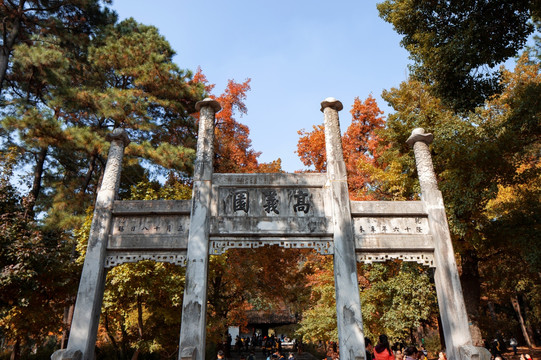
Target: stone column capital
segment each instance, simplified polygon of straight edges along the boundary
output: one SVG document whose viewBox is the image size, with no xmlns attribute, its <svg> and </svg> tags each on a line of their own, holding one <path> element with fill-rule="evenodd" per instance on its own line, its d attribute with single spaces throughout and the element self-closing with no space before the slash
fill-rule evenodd
<svg viewBox="0 0 541 360">
<path fill-rule="evenodd" d="M 115 128 L 112 132 L 107 134 L 106 136 L 106 140 L 110 142 L 117 141 L 121 141 L 125 148 L 130 142 L 130 141 L 129 137 L 124 129 L 120 128 Z"/>
<path fill-rule="evenodd" d="M 430 144 L 433 140 L 433 135 L 429 133 L 425 135 L 425 130 L 422 128 L 417 128 L 413 130 L 411 135 L 406 142 L 409 146 L 413 148 L 415 156 L 418 175 L 422 193 L 433 190 L 438 191 L 437 181 L 428 144 Z"/>
<path fill-rule="evenodd" d="M 412 132 L 411 136 L 406 140 L 406 143 L 411 147 L 413 147 L 415 143 L 420 141 L 428 145 L 432 143 L 433 139 L 433 134 L 429 133 L 425 133 L 425 130 L 422 128 L 417 128 L 412 131 Z"/>
<path fill-rule="evenodd" d="M 323 101 L 321 103 L 321 112 L 324 112 L 324 109 L 328 107 L 329 107 L 337 111 L 341 111 L 343 108 L 343 104 L 338 100 L 332 97 L 328 97 Z"/>
<path fill-rule="evenodd" d="M 197 111 L 200 111 L 201 108 L 204 107 L 210 106 L 214 111 L 215 113 L 220 111 L 221 110 L 221 106 L 218 101 L 215 100 L 211 98 L 208 97 L 203 100 L 196 103 L 195 107 Z"/>
</svg>

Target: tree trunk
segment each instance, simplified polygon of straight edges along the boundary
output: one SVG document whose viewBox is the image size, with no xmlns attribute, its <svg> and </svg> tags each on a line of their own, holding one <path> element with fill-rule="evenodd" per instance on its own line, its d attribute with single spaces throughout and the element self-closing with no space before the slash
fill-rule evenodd
<svg viewBox="0 0 541 360">
<path fill-rule="evenodd" d="M 6 20 L 4 17 L 3 28 L 2 26 L 3 42 L 2 47 L 0 53 L 0 94 L 1 94 L 6 76 L 8 67 L 9 61 L 10 56 L 19 34 L 22 23 L 23 12 L 26 0 L 20 0 L 15 17 L 11 30 L 8 35 L 8 29 L 5 22 Z"/>
<path fill-rule="evenodd" d="M 61 349 L 65 349 L 67 345 L 67 342 L 69 338 L 69 331 L 70 329 L 74 311 L 74 304 L 73 302 L 70 306 L 66 306 L 64 309 L 64 327 L 62 335 L 61 345 Z"/>
<path fill-rule="evenodd" d="M 142 342 L 143 338 L 143 313 L 141 296 L 139 294 L 137 297 L 138 324 L 138 325 L 139 344 L 132 357 L 131 360 L 137 360 L 140 352 L 140 343 Z"/>
<path fill-rule="evenodd" d="M 140 352 L 139 348 L 137 348 L 134 353 L 131 359 L 132 360 L 137 360 Z"/>
<path fill-rule="evenodd" d="M 473 250 L 466 250 L 461 256 L 461 266 L 462 272 L 460 277 L 467 314 L 468 314 L 469 326 L 472 338 L 473 345 L 478 346 L 483 346 L 483 340 L 479 325 L 479 313 L 481 289 L 481 284 L 478 264 L 479 266 L 479 260 L 475 251 Z"/>
<path fill-rule="evenodd" d="M 92 178 L 95 169 L 97 157 L 95 154 L 91 154 L 90 162 L 88 170 L 83 183 L 82 193 L 86 193 L 88 187 Z"/>
<path fill-rule="evenodd" d="M 536 334 L 533 329 L 530 322 L 529 324 L 527 318 L 524 320 L 526 325 L 526 330 L 530 338 L 531 343 L 534 347 L 538 345 L 538 341 L 535 334 Z M 520 312 L 524 311 L 524 314 L 531 314 L 531 310 L 529 307 L 529 303 L 525 297 L 524 294 L 518 294 L 519 297 L 522 301 L 523 306 L 523 310 Z M 539 334 L 539 331 L 536 332 Z"/>
<path fill-rule="evenodd" d="M 41 148 L 39 152 L 36 156 L 36 163 L 33 176 L 34 177 L 33 182 L 32 188 L 30 192 L 30 200 L 27 204 L 26 212 L 28 216 L 32 215 L 33 217 L 35 203 L 41 191 L 42 177 L 44 169 L 44 165 L 48 150 L 46 146 L 45 148 Z"/>
<path fill-rule="evenodd" d="M 122 349 L 120 349 L 120 348 L 114 337 L 114 335 L 111 331 L 109 325 L 109 320 L 106 312 L 103 316 L 104 323 L 104 327 L 106 331 L 106 335 L 109 340 L 113 346 L 116 350 L 116 355 L 117 359 L 121 359 L 122 358 L 118 355 L 122 353 Z"/>
<path fill-rule="evenodd" d="M 125 320 L 122 316 L 121 319 L 121 335 L 122 333 L 121 342 L 121 358 L 126 360 L 128 359 L 129 349 L 129 345 L 127 340 L 128 336 L 128 335 L 125 329 Z"/>
<path fill-rule="evenodd" d="M 515 294 L 511 296 L 511 303 L 517 315 L 518 320 L 519 318 L 519 322 L 523 335 L 523 336 L 529 348 L 533 347 L 532 346 L 531 340 L 529 335 L 526 329 L 525 323 L 521 313 L 520 306 L 517 295 Z"/>
<path fill-rule="evenodd" d="M 21 338 L 17 337 L 11 353 L 10 360 L 19 360 L 20 356 L 20 339 Z"/>
</svg>

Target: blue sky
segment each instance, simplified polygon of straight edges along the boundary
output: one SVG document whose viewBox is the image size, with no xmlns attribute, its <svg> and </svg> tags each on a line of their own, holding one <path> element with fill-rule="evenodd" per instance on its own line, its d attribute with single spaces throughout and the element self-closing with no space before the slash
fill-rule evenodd
<svg viewBox="0 0 541 360">
<path fill-rule="evenodd" d="M 251 89 L 245 102 L 249 112 L 237 120 L 249 126 L 253 149 L 262 153 L 258 160 L 265 163 L 281 157 L 283 170 L 291 172 L 305 168 L 295 153 L 298 137 L 297 130 L 308 129 L 323 122 L 320 104 L 326 97 L 335 97 L 344 104 L 344 109 L 340 114 L 341 126 L 344 131 L 351 122 L 350 109 L 356 96 L 363 100 L 372 94 L 386 115 L 390 110 L 380 97 L 382 90 L 397 86 L 407 78 L 408 53 L 400 46 L 400 36 L 394 32 L 392 26 L 379 18 L 375 1 L 363 0 L 308 1 L 211 0 L 204 1 L 190 0 L 113 0 L 113 7 L 121 19 L 132 17 L 138 22 L 156 26 L 177 53 L 174 60 L 180 68 L 194 70 L 200 66 L 210 82 L 216 84 L 215 94 L 221 93 L 230 78 L 240 82 L 251 78 Z"/>
</svg>

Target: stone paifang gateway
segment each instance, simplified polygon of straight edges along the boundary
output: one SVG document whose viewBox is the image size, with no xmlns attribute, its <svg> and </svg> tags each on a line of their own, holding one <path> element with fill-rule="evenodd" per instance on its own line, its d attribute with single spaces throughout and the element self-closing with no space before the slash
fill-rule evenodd
<svg viewBox="0 0 541 360">
<path fill-rule="evenodd" d="M 416 262 L 435 268 L 434 276 L 448 359 L 478 359 L 481 350 L 473 345 L 441 193 L 438 189 L 428 145 L 432 142 L 434 136 L 416 128 L 407 142 L 414 150 L 422 193 L 420 201 L 349 201 L 346 171 L 343 156 L 338 114 L 343 107 L 340 101 L 330 97 L 320 104 L 324 115 L 327 168 L 326 174 L 213 174 L 213 150 L 215 115 L 221 108 L 218 102 L 208 98 L 196 104 L 200 117 L 192 199 L 184 201 L 117 201 L 123 151 L 130 141 L 123 129 L 116 129 L 109 137 L 111 145 L 102 185 L 98 194 L 67 348 L 54 353 L 51 359 L 93 359 L 107 269 L 120 264 L 148 259 L 187 266 L 180 337 L 179 360 L 205 360 L 205 342 L 208 264 L 210 255 L 219 254 L 231 248 L 255 248 L 267 245 L 277 245 L 288 248 L 311 248 L 322 254 L 333 256 L 340 355 L 342 360 L 365 360 L 364 336 L 356 266 L 357 261 L 368 263 L 393 259 Z"/>
</svg>

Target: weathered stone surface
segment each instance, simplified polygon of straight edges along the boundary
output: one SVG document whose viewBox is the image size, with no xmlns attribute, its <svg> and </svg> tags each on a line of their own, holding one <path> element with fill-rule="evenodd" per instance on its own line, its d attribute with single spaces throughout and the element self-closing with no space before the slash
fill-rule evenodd
<svg viewBox="0 0 541 360">
<path fill-rule="evenodd" d="M 357 261 L 369 264 L 376 262 L 385 262 L 391 260 L 399 260 L 407 262 L 415 262 L 419 264 L 431 267 L 435 267 L 434 256 L 433 251 L 421 252 L 416 250 L 416 251 L 401 250 L 393 252 L 393 249 L 387 249 L 376 252 L 368 250 L 363 250 L 363 252 L 357 253 Z"/>
<path fill-rule="evenodd" d="M 351 211 L 352 217 L 388 216 L 394 216 L 401 217 L 399 216 L 418 217 L 426 217 L 427 215 L 424 203 L 421 201 L 351 201 Z"/>
<path fill-rule="evenodd" d="M 94 359 L 94 351 L 101 308 L 106 273 L 105 268 L 106 246 L 112 223 L 112 214 L 113 204 L 117 194 L 120 178 L 121 166 L 124 148 L 128 144 L 129 140 L 122 129 L 116 129 L 110 137 L 112 141 L 101 187 L 98 193 L 88 241 L 88 245 L 79 286 L 67 349 L 61 354 L 76 354 L 78 350 L 82 355 L 82 359 L 89 360 Z"/>
<path fill-rule="evenodd" d="M 126 200 L 122 201 L 115 201 L 113 207 L 113 214 L 117 217 L 124 216 L 147 215 L 190 215 L 191 211 L 191 200 Z"/>
<path fill-rule="evenodd" d="M 309 187 L 320 188 L 324 186 L 327 180 L 326 174 L 316 173 L 297 174 L 289 173 L 270 173 L 248 174 L 225 174 L 215 173 L 212 177 L 212 182 L 213 186 L 226 186 L 233 187 L 244 186 L 263 187 L 267 186 L 280 187 L 294 187 L 298 186 L 303 187 Z"/>
<path fill-rule="evenodd" d="M 216 240 L 222 237 L 230 238 L 239 237 L 251 237 L 255 239 L 262 237 L 277 236 L 292 237 L 296 236 L 303 237 L 329 237 L 332 233 L 332 220 L 326 217 L 297 217 L 293 216 L 277 217 L 251 217 L 221 216 L 211 218 L 211 239 Z"/>
<path fill-rule="evenodd" d="M 332 255 L 334 251 L 332 238 L 315 240 L 295 237 L 294 239 L 289 237 L 275 238 L 261 238 L 258 240 L 254 240 L 252 236 L 245 239 L 225 240 L 212 240 L 210 244 L 210 255 L 218 255 L 224 253 L 226 250 L 234 248 L 257 248 L 265 246 L 277 245 L 283 248 L 312 249 L 323 255 Z"/>
<path fill-rule="evenodd" d="M 112 232 L 109 238 L 108 249 L 146 249 L 159 248 L 186 249 L 188 234 L 190 220 L 188 216 L 170 215 L 164 215 L 160 216 L 154 215 L 149 216 L 114 217 Z"/>
<path fill-rule="evenodd" d="M 420 128 L 416 128 L 406 142 L 409 145 L 414 148 L 417 170 L 422 192 L 434 190 L 438 190 L 437 182 L 434 170 L 430 152 L 428 145 L 432 143 L 433 135 L 425 133 L 424 129 Z"/>
<path fill-rule="evenodd" d="M 464 349 L 473 348 L 463 296 L 449 231 L 442 195 L 438 190 L 428 144 L 431 140 L 430 134 L 425 134 L 423 129 L 415 129 L 408 143 L 414 148 L 418 173 L 422 191 L 422 199 L 425 204 L 429 222 L 430 232 L 434 240 L 434 259 L 436 267 L 434 276 L 443 330 L 445 337 L 447 355 L 449 359 L 463 359 L 476 358 L 476 356 L 463 353 Z"/>
<path fill-rule="evenodd" d="M 179 360 L 189 358 L 196 360 L 205 360 L 207 287 L 209 252 L 209 231 L 210 207 L 212 186 L 211 182 L 213 170 L 213 153 L 215 112 L 220 109 L 219 104 L 210 98 L 196 104 L 200 111 L 200 117 L 194 179 L 186 265 L 186 281 L 183 302 L 182 321 L 179 346 Z"/>
<path fill-rule="evenodd" d="M 410 235 L 425 235 L 430 233 L 427 217 L 407 217 L 405 216 L 395 217 L 372 216 L 374 217 L 358 217 L 354 218 L 354 225 L 355 231 L 359 236 L 379 234 Z"/>
<path fill-rule="evenodd" d="M 302 217 L 312 217 L 325 216 L 325 212 L 323 188 L 265 187 L 239 187 L 234 188 L 226 187 L 214 187 L 213 192 L 213 213 L 219 216 L 258 217 L 285 217 L 289 216 Z"/>
<path fill-rule="evenodd" d="M 165 262 L 181 266 L 186 266 L 186 250 L 175 250 L 161 251 L 147 250 L 145 251 L 109 251 L 105 261 L 105 268 L 112 268 L 112 267 L 127 263 L 133 263 L 145 260 L 151 260 L 157 262 Z"/>
<path fill-rule="evenodd" d="M 52 360 L 81 360 L 82 358 L 82 354 L 80 350 L 67 349 L 63 349 L 57 351 L 52 354 L 51 359 Z"/>
<path fill-rule="evenodd" d="M 329 196 L 334 228 L 334 269 L 337 315 L 338 332 L 340 347 L 340 357 L 344 360 L 365 359 L 365 352 L 364 335 L 360 304 L 359 291 L 357 280 L 355 246 L 345 164 L 343 157 L 338 112 L 344 106 L 334 98 L 328 98 L 321 104 L 325 122 L 325 137 L 327 161 L 327 176 Z"/>
<path fill-rule="evenodd" d="M 465 346 L 461 346 L 459 350 L 460 354 L 460 359 L 465 360 L 490 360 L 492 357 L 490 353 L 486 348 L 473 346 L 474 345 L 463 345 Z"/>
<path fill-rule="evenodd" d="M 373 235 L 360 235 L 355 237 L 355 242 L 357 253 L 365 251 L 371 251 L 369 252 L 380 251 L 384 252 L 386 251 L 390 253 L 404 251 L 416 251 L 433 252 L 434 248 L 434 244 L 432 236 L 428 235 L 404 235 L 382 234 L 375 234 Z"/>
</svg>

